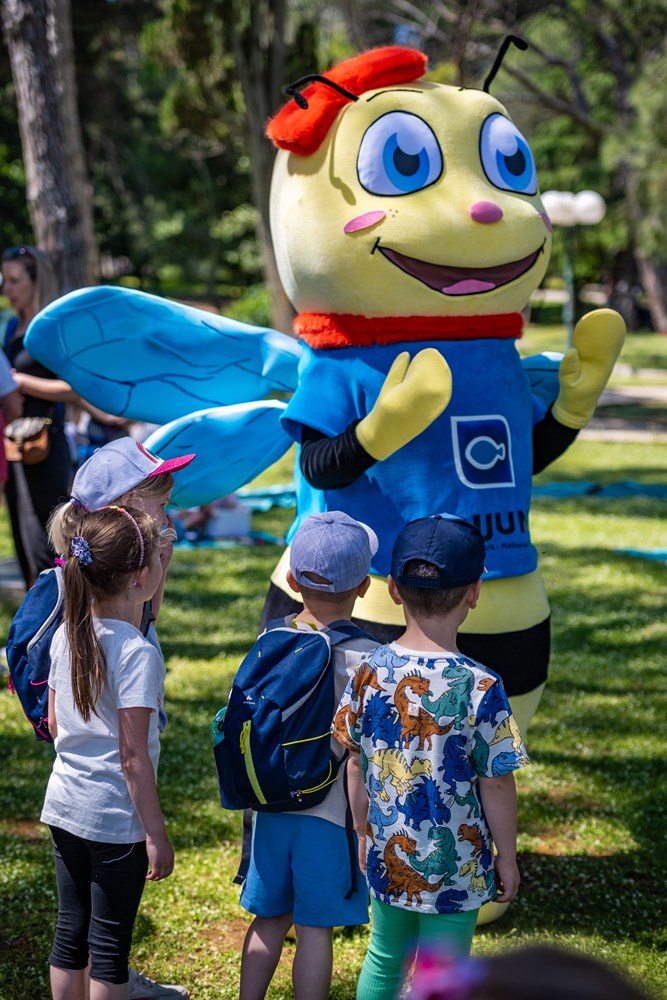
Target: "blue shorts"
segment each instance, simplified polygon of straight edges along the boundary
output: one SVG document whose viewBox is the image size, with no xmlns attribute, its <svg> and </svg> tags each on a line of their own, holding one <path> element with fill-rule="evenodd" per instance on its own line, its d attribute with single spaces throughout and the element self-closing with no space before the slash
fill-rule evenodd
<svg viewBox="0 0 667 1000">
<path fill-rule="evenodd" d="M 369 922 L 367 883 L 356 862 L 356 834 L 354 838 L 357 888 L 348 901 L 344 898 L 350 887 L 351 876 L 348 846 L 345 829 L 319 817 L 280 813 L 256 813 L 254 823 L 251 861 L 240 900 L 242 907 L 257 916 L 274 917 L 291 912 L 295 924 L 314 927 L 350 926 Z"/>
</svg>

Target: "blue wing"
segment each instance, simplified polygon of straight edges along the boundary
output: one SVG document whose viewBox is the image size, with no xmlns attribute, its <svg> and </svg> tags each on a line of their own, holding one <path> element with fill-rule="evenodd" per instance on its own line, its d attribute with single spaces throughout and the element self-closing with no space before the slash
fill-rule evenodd
<svg viewBox="0 0 667 1000">
<path fill-rule="evenodd" d="M 296 388 L 298 364 L 302 349 L 298 341 L 276 331 L 244 324 L 166 299 L 132 290 L 104 286 L 75 291 L 48 305 L 30 324 L 25 345 L 34 357 L 69 383 L 81 396 L 103 410 L 116 415 L 161 424 L 196 410 L 260 399 L 273 391 L 291 392 Z"/>
<path fill-rule="evenodd" d="M 542 401 L 545 412 L 557 399 L 560 389 L 558 373 L 563 355 L 557 352 L 545 352 L 538 355 L 522 358 L 521 362 L 530 384 L 532 394 Z"/>
<path fill-rule="evenodd" d="M 294 442 L 281 428 L 280 417 L 287 405 L 275 399 L 257 403 L 248 403 L 202 410 L 173 421 L 153 432 L 144 443 L 148 449 L 157 453 L 163 458 L 171 458 L 194 452 L 198 457 L 174 477 L 173 505 L 183 508 L 208 503 L 235 490 L 252 479 L 284 454 Z"/>
</svg>

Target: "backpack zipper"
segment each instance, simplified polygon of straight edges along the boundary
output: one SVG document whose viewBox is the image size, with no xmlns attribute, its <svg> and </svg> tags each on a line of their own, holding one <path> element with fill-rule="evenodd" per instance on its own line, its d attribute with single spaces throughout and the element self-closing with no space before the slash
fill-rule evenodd
<svg viewBox="0 0 667 1000">
<path fill-rule="evenodd" d="M 330 761 L 329 766 L 329 771 L 326 779 L 319 784 L 311 788 L 297 790 L 292 793 L 300 802 L 305 795 L 319 791 L 323 788 L 334 783 L 337 779 L 337 775 L 332 778 L 332 766 Z"/>
<path fill-rule="evenodd" d="M 266 804 L 267 801 L 263 793 L 257 777 L 252 756 L 250 744 L 250 740 L 251 720 L 247 720 L 242 727 L 239 741 L 241 754 L 243 755 L 247 773 L 252 788 L 258 800 L 262 804 Z"/>
<path fill-rule="evenodd" d="M 285 747 L 298 744 L 322 739 L 331 736 L 330 730 L 325 731 L 327 732 L 314 737 L 305 738 L 300 740 L 289 741 L 281 744 L 284 748 Z"/>
</svg>

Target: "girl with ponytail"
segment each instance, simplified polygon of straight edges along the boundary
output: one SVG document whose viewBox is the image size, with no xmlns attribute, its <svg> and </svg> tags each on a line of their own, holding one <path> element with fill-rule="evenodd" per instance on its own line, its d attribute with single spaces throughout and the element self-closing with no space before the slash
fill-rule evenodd
<svg viewBox="0 0 667 1000">
<path fill-rule="evenodd" d="M 156 520 L 140 509 L 113 505 L 79 516 L 75 534 L 71 537 L 64 570 L 65 590 L 64 620 L 53 638 L 49 682 L 49 723 L 57 755 L 46 793 L 41 819 L 50 826 L 54 848 L 58 893 L 58 919 L 50 959 L 51 990 L 54 1000 L 125 1000 L 128 996 L 128 959 L 133 927 L 146 878 L 158 882 L 173 871 L 174 859 L 155 786 L 159 751 L 159 711 L 163 701 L 165 664 L 156 647 L 145 639 L 137 625 L 138 610 L 154 594 L 162 577 L 160 534 Z"/>
</svg>

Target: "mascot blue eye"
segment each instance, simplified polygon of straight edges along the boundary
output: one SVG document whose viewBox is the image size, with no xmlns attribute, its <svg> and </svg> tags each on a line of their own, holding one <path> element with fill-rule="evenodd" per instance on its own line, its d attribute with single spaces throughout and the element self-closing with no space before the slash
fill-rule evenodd
<svg viewBox="0 0 667 1000">
<path fill-rule="evenodd" d="M 358 180 L 366 190 L 375 195 L 401 195 L 413 193 L 434 183 L 442 173 L 443 163 L 442 154 L 437 140 L 431 128 L 418 116 L 404 112 L 391 112 L 376 120 L 367 130 L 363 137 L 357 160 Z"/>
<path fill-rule="evenodd" d="M 528 195 L 536 194 L 537 190 L 536 168 L 532 153 L 524 137 L 515 125 L 501 114 L 496 113 L 487 118 L 482 127 L 480 139 L 480 152 L 482 165 L 487 176 L 493 185 L 501 189 Z"/>
</svg>

